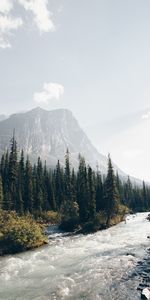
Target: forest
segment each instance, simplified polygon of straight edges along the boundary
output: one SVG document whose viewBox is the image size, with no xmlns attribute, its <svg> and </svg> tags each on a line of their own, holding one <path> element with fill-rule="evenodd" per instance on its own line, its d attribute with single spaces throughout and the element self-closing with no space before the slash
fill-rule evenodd
<svg viewBox="0 0 150 300">
<path fill-rule="evenodd" d="M 12 212 L 15 213 L 15 218 L 22 218 L 26 216 L 35 220 L 44 219 L 48 213 L 51 217 L 54 211 L 61 228 L 67 231 L 81 230 L 81 232 L 92 232 L 109 227 L 123 220 L 125 214 L 135 212 L 148 211 L 150 207 L 150 186 L 146 185 L 144 181 L 140 186 L 134 185 L 128 176 L 126 182 L 119 177 L 118 173 L 115 174 L 110 156 L 108 156 L 108 170 L 106 176 L 102 175 L 98 167 L 96 171 L 86 164 L 85 159 L 79 153 L 79 165 L 77 171 L 71 167 L 69 150 L 66 151 L 65 162 L 65 166 L 62 166 L 58 160 L 55 170 L 50 168 L 38 158 L 36 164 L 32 165 L 29 156 L 25 157 L 23 150 L 19 153 L 17 147 L 17 143 L 14 136 L 11 140 L 10 149 L 3 153 L 0 164 L 0 210 L 5 213 L 1 221 L 0 231 L 2 236 L 5 236 L 3 231 L 6 224 L 4 221 L 7 212 L 12 219 Z"/>
</svg>

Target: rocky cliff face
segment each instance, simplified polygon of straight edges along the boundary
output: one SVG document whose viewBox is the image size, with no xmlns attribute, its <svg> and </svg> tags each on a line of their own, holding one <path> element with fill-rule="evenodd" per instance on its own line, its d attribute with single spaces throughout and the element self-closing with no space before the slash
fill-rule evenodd
<svg viewBox="0 0 150 300">
<path fill-rule="evenodd" d="M 91 165 L 94 169 L 98 163 L 101 172 L 106 174 L 107 166 L 107 158 L 99 153 L 97 151 L 81 128 L 71 112 L 65 109 L 60 109 L 51 111 L 47 111 L 40 108 L 36 108 L 28 112 L 11 115 L 7 120 L 0 121 L 0 155 L 9 146 L 11 138 L 13 134 L 13 130 L 15 130 L 15 135 L 19 149 L 24 149 L 26 155 L 28 153 L 32 162 L 36 162 L 39 155 L 43 161 L 47 160 L 47 165 L 54 167 L 58 159 L 63 165 L 66 151 L 68 147 L 71 157 L 72 166 L 77 167 L 78 163 L 78 157 L 79 153 L 85 157 L 87 163 Z M 124 172 L 118 171 L 124 176 Z"/>
</svg>

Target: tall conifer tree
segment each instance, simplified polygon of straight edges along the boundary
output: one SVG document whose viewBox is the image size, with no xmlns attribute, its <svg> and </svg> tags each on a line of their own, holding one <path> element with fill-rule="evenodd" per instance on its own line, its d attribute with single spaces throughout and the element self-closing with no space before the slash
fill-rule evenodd
<svg viewBox="0 0 150 300">
<path fill-rule="evenodd" d="M 25 193 L 24 204 L 24 208 L 25 212 L 29 212 L 32 213 L 33 211 L 33 181 L 32 166 L 30 162 L 29 157 L 27 157 L 25 171 Z"/>
<path fill-rule="evenodd" d="M 15 139 L 15 134 L 13 134 L 13 137 L 11 141 L 11 146 L 9 158 L 9 175 L 8 173 L 9 179 L 9 186 L 10 204 L 10 210 L 15 210 L 16 208 L 17 202 L 16 204 L 17 198 L 17 189 L 18 173 L 18 169 L 17 152 L 17 143 Z"/>
<path fill-rule="evenodd" d="M 118 208 L 119 203 L 120 199 L 119 193 L 117 189 L 116 184 L 115 177 L 111 160 L 110 155 L 108 157 L 108 171 L 105 184 L 105 198 L 106 206 L 107 222 L 106 226 L 110 226 L 110 222 L 112 217 L 116 214 L 117 214 Z"/>
<path fill-rule="evenodd" d="M 96 194 L 94 180 L 93 172 L 90 166 L 88 168 L 88 183 L 89 199 L 89 219 L 93 220 L 95 218 L 96 212 Z"/>
<path fill-rule="evenodd" d="M 2 178 L 0 174 L 0 209 L 3 209 L 3 199 L 4 201 L 3 189 Z"/>
</svg>

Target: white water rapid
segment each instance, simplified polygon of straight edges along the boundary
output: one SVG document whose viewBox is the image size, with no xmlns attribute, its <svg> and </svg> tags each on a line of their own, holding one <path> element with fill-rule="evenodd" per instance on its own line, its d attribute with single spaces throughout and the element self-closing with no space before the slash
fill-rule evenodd
<svg viewBox="0 0 150 300">
<path fill-rule="evenodd" d="M 64 236 L 60 234 L 54 233 L 50 235 L 49 245 L 36 250 L 20 254 L 0 258 L 0 300 L 59 300 L 63 299 L 68 300 L 94 300 L 98 299 L 103 300 L 133 300 L 140 299 L 140 293 L 136 290 L 139 283 L 139 277 L 131 275 L 136 273 L 136 265 L 138 261 L 142 260 L 145 255 L 145 251 L 150 243 L 147 237 L 150 233 L 150 223 L 146 220 L 147 212 L 129 216 L 127 222 L 123 222 L 107 230 L 101 231 L 90 235 Z"/>
</svg>

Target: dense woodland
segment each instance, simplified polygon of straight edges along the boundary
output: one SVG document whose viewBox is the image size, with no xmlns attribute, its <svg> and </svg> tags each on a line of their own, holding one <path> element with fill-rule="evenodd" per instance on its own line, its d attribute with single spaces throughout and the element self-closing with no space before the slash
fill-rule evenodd
<svg viewBox="0 0 150 300">
<path fill-rule="evenodd" d="M 31 163 L 29 157 L 25 158 L 23 150 L 19 156 L 17 148 L 17 143 L 14 136 L 11 141 L 10 150 L 3 154 L 1 158 L 0 169 L 0 209 L 7 211 L 14 211 L 21 215 L 29 213 L 36 216 L 43 212 L 50 211 L 56 211 L 60 213 L 62 217 L 62 223 L 68 222 L 69 226 L 74 226 L 74 224 L 82 224 L 94 220 L 97 215 L 102 212 L 107 218 L 106 225 L 109 226 L 111 218 L 116 215 L 121 207 L 127 207 L 132 211 L 147 211 L 150 207 L 150 187 L 143 182 L 143 187 L 133 186 L 129 177 L 127 181 L 123 182 L 118 175 L 114 173 L 110 156 L 108 158 L 108 171 L 107 176 L 102 176 L 99 170 L 93 171 L 90 166 L 87 166 L 84 158 L 79 155 L 79 166 L 77 171 L 71 168 L 69 159 L 69 151 L 66 152 L 65 165 L 63 169 L 58 160 L 55 170 L 50 169 L 38 158 L 37 164 L 33 165 Z"/>
</svg>

